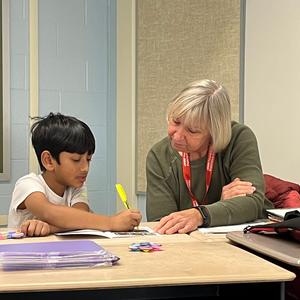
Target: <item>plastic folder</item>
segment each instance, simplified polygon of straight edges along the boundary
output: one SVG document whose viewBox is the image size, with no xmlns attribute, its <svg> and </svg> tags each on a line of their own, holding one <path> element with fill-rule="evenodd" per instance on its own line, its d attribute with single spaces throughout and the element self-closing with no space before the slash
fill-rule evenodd
<svg viewBox="0 0 300 300">
<path fill-rule="evenodd" d="M 112 265 L 118 261 L 120 258 L 107 251 L 99 245 L 92 241 L 86 240 L 72 240 L 70 241 L 40 242 L 30 243 L 5 244 L 0 245 L 0 263 L 4 271 L 5 270 L 15 270 L 38 269 L 70 268 L 79 267 L 91 267 L 103 265 Z"/>
</svg>

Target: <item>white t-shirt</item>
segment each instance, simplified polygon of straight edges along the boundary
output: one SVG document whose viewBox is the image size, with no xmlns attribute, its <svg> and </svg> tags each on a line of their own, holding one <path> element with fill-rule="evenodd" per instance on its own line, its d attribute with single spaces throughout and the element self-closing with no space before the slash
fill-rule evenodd
<svg viewBox="0 0 300 300">
<path fill-rule="evenodd" d="M 62 205 L 71 207 L 76 203 L 81 202 L 85 203 L 89 206 L 87 195 L 87 189 L 85 184 L 80 188 L 67 187 L 62 197 L 53 192 L 49 187 L 43 178 L 41 174 L 37 175 L 33 173 L 27 175 L 22 177 L 16 182 L 14 190 L 12 195 L 12 199 L 9 210 L 8 221 L 8 227 L 13 228 L 17 228 L 25 221 L 29 219 L 37 219 L 31 212 L 26 209 L 16 209 L 28 196 L 34 192 L 42 192 L 51 203 L 58 205 Z"/>
</svg>

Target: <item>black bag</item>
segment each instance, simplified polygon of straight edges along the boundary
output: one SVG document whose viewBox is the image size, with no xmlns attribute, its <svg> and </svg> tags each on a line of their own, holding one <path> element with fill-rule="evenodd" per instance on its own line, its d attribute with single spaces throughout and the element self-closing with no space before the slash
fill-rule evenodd
<svg viewBox="0 0 300 300">
<path fill-rule="evenodd" d="M 300 242 L 300 212 L 297 210 L 293 211 L 291 211 L 286 213 L 283 221 L 281 222 L 277 222 L 268 224 L 260 225 L 248 226 L 244 229 L 244 233 L 251 232 L 251 233 L 272 234 L 278 234 L 282 236 L 282 237 L 291 238 Z"/>
</svg>

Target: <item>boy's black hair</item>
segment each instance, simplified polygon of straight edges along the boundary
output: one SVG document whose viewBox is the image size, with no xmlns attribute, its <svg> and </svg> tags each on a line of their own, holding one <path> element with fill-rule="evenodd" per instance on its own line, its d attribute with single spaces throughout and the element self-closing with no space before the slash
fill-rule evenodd
<svg viewBox="0 0 300 300">
<path fill-rule="evenodd" d="M 37 117 L 33 118 L 35 121 L 31 128 L 32 139 L 32 144 L 38 159 L 41 170 L 44 171 L 45 169 L 41 161 L 41 155 L 43 151 L 48 150 L 59 165 L 59 153 L 64 152 L 83 154 L 87 152 L 90 155 L 94 153 L 95 149 L 95 139 L 88 125 L 74 117 L 65 115 L 58 113 L 55 114 L 51 112 L 48 116 L 42 117 Z"/>
</svg>

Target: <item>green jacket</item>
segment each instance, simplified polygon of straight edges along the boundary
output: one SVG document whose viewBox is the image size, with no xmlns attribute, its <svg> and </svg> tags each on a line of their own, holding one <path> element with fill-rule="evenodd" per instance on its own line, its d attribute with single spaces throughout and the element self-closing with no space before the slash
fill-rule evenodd
<svg viewBox="0 0 300 300">
<path fill-rule="evenodd" d="M 232 121 L 232 135 L 230 143 L 225 150 L 216 154 L 211 183 L 208 191 L 206 208 L 209 214 L 209 226 L 215 226 L 235 224 L 250 222 L 254 220 L 267 217 L 265 209 L 273 207 L 272 203 L 265 197 L 265 192 L 264 181 L 256 137 L 249 127 Z M 171 147 L 169 138 L 166 137 L 152 147 L 147 156 L 146 168 L 147 184 L 147 194 L 146 203 L 147 221 L 156 221 L 173 212 L 187 209 L 192 207 L 191 199 L 183 177 L 181 158 L 180 154 Z M 199 160 L 191 161 L 192 191 L 201 206 L 205 192 L 205 177 L 207 156 Z M 249 181 L 256 187 L 256 191 L 251 195 L 224 200 L 221 200 L 222 187 L 230 183 L 237 177 L 244 181 Z"/>
</svg>

